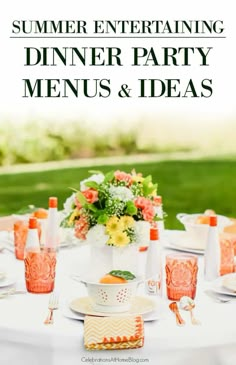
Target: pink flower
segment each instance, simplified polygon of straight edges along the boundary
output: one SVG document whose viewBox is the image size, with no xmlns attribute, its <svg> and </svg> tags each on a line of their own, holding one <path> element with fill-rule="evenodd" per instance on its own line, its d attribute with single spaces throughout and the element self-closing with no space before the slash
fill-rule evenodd
<svg viewBox="0 0 236 365">
<path fill-rule="evenodd" d="M 151 222 L 153 219 L 155 215 L 155 211 L 153 206 L 152 205 L 148 205 L 150 206 L 146 206 L 142 211 L 142 214 L 145 221 L 147 221 Z"/>
<path fill-rule="evenodd" d="M 149 206 L 152 206 L 152 202 L 148 199 L 147 199 L 144 197 L 139 197 L 135 199 L 134 203 L 137 208 L 144 209 Z"/>
<path fill-rule="evenodd" d="M 75 226 L 75 236 L 80 239 L 84 240 L 86 239 L 86 235 L 88 231 L 89 227 L 88 221 L 87 220 L 85 216 L 81 215 L 79 219 L 79 220 L 76 221 Z"/>
<path fill-rule="evenodd" d="M 162 203 L 162 197 L 158 195 L 159 196 L 154 196 L 153 199 L 153 205 L 156 206 L 160 206 Z"/>
<path fill-rule="evenodd" d="M 139 197 L 135 199 L 134 203 L 137 208 L 144 209 L 145 205 L 145 201 L 147 200 L 143 197 Z"/>
<path fill-rule="evenodd" d="M 87 201 L 87 202 L 92 204 L 97 201 L 98 201 L 98 191 L 94 189 L 90 188 L 91 189 L 88 189 L 82 192 L 85 197 Z"/>
<path fill-rule="evenodd" d="M 114 175 L 116 179 L 116 180 L 121 181 L 123 181 L 127 183 L 127 185 L 131 185 L 132 181 L 132 177 L 131 175 L 119 170 L 117 170 L 114 174 Z"/>
<path fill-rule="evenodd" d="M 135 199 L 134 203 L 137 208 L 142 210 L 142 215 L 144 220 L 147 221 L 151 222 L 153 219 L 155 215 L 155 211 L 151 201 L 148 199 L 144 197 L 139 197 Z"/>
</svg>

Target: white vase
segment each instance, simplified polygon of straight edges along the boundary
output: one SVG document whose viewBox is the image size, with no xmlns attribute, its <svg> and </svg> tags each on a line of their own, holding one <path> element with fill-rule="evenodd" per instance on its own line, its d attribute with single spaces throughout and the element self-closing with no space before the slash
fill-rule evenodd
<svg viewBox="0 0 236 365">
<path fill-rule="evenodd" d="M 88 246 L 90 247 L 90 258 L 89 263 L 91 273 L 92 272 L 94 279 L 96 279 L 100 278 L 112 270 L 112 247 L 108 246 L 104 244 L 105 245 L 100 247 L 98 246 L 92 245 Z"/>
<path fill-rule="evenodd" d="M 135 225 L 136 243 L 140 246 L 148 246 L 149 242 L 150 228 L 150 223 L 146 221 L 137 221 L 136 223 L 135 221 Z"/>
<path fill-rule="evenodd" d="M 139 253 L 138 249 L 140 245 L 148 245 L 149 240 L 149 236 L 150 226 L 149 222 L 140 221 L 135 223 L 135 230 L 137 234 L 138 242 L 130 244 L 125 247 L 121 247 L 109 246 L 106 243 L 109 237 L 105 233 L 105 227 L 102 225 L 96 225 L 90 229 L 87 235 L 87 242 L 90 248 L 90 259 L 89 263 L 91 272 L 95 278 L 99 278 L 106 274 L 112 270 L 116 270 L 129 271 L 136 275 L 142 275 L 142 269 L 140 261 Z"/>
<path fill-rule="evenodd" d="M 115 270 L 129 271 L 136 275 L 139 275 L 139 259 L 138 255 L 139 253 L 137 244 L 133 243 L 123 248 L 119 247 L 112 247 L 112 269 Z"/>
</svg>

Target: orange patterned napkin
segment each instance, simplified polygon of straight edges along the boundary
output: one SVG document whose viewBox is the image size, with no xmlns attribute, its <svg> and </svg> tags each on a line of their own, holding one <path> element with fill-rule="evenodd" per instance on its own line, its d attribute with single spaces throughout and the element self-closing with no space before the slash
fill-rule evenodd
<svg viewBox="0 0 236 365">
<path fill-rule="evenodd" d="M 138 315 L 134 316 L 100 317 L 86 316 L 84 323 L 84 345 L 86 349 L 91 350 L 102 350 L 125 349 L 135 348 L 142 347 L 144 343 L 144 325 L 142 316 Z"/>
</svg>

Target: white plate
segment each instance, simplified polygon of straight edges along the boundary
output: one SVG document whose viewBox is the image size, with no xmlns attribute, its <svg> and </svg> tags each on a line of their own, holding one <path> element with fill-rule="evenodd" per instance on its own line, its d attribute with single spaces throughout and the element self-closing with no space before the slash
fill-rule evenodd
<svg viewBox="0 0 236 365">
<path fill-rule="evenodd" d="M 13 233 L 12 231 L 0 231 L 0 245 L 4 247 L 4 246 L 9 244 L 12 245 L 13 243 L 13 238 L 14 240 Z"/>
<path fill-rule="evenodd" d="M 28 220 L 30 216 L 30 214 L 12 214 L 12 216 L 16 221 L 16 219 L 19 220 Z"/>
<path fill-rule="evenodd" d="M 118 316 L 126 314 L 132 315 L 139 314 L 145 314 L 154 311 L 156 307 L 156 305 L 154 301 L 150 299 L 145 297 L 138 296 L 134 298 L 133 302 L 129 311 L 117 313 L 110 313 L 98 312 L 93 309 L 89 297 L 85 297 L 77 298 L 71 301 L 69 305 L 69 308 L 76 313 L 88 315 L 103 316 Z"/>
<path fill-rule="evenodd" d="M 13 231 L 0 231 L 0 251 L 6 249 L 6 250 L 14 253 L 14 244 Z"/>
<path fill-rule="evenodd" d="M 76 312 L 70 309 L 70 303 L 68 303 L 62 308 L 62 312 L 65 317 L 72 319 L 84 321 L 86 314 L 80 313 L 81 312 Z M 160 309 L 159 311 L 155 310 L 153 310 L 150 312 L 142 315 L 144 321 L 146 322 L 160 320 L 161 316 L 160 313 Z M 106 316 L 108 315 L 103 313 L 102 316 Z M 125 312 L 125 314 L 130 314 L 129 312 Z M 121 315 L 122 315 L 122 313 L 118 314 Z M 110 314 L 109 315 L 110 317 Z"/>
<path fill-rule="evenodd" d="M 197 243 L 193 241 L 189 235 L 186 231 L 176 230 L 165 230 L 165 234 L 164 243 L 166 248 L 170 248 L 176 250 L 192 253 L 199 254 L 204 254 L 204 249 L 198 248 L 197 247 Z"/>
<path fill-rule="evenodd" d="M 236 297 L 236 291 L 231 290 L 227 287 L 224 285 L 227 285 L 223 282 L 225 281 L 234 279 L 236 283 L 236 273 L 232 273 L 220 277 L 213 281 L 212 283 L 211 290 L 212 290 L 220 294 L 222 294 Z"/>
<path fill-rule="evenodd" d="M 16 278 L 14 276 L 6 274 L 6 276 L 2 279 L 0 281 L 0 288 L 3 287 L 11 286 L 11 285 L 15 284 L 16 280 Z"/>
</svg>

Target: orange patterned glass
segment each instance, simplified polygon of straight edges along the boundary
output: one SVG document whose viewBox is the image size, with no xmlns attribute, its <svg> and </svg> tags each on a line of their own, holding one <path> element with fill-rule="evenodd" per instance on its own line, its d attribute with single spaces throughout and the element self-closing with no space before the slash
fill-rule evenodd
<svg viewBox="0 0 236 365">
<path fill-rule="evenodd" d="M 198 260 L 197 256 L 184 254 L 172 254 L 166 256 L 166 281 L 167 295 L 168 299 L 173 300 L 179 300 L 183 296 L 188 296 L 194 299 L 196 294 L 197 277 L 198 269 Z"/>
<path fill-rule="evenodd" d="M 221 258 L 220 271 L 220 275 L 223 275 L 234 272 L 234 249 L 235 235 L 231 235 L 230 233 L 222 233 L 220 236 L 220 246 Z"/>
<path fill-rule="evenodd" d="M 47 249 L 41 249 L 41 252 L 27 252 L 24 260 L 25 264 L 25 273 L 26 287 L 28 292 L 35 293 L 48 293 L 53 291 L 54 287 L 55 276 L 56 260 L 56 254 L 55 250 Z"/>
<path fill-rule="evenodd" d="M 27 221 L 19 220 L 14 223 L 14 241 L 15 253 L 15 257 L 20 260 L 23 260 L 24 258 L 24 250 L 26 242 L 27 235 L 28 229 L 28 223 Z"/>
</svg>

